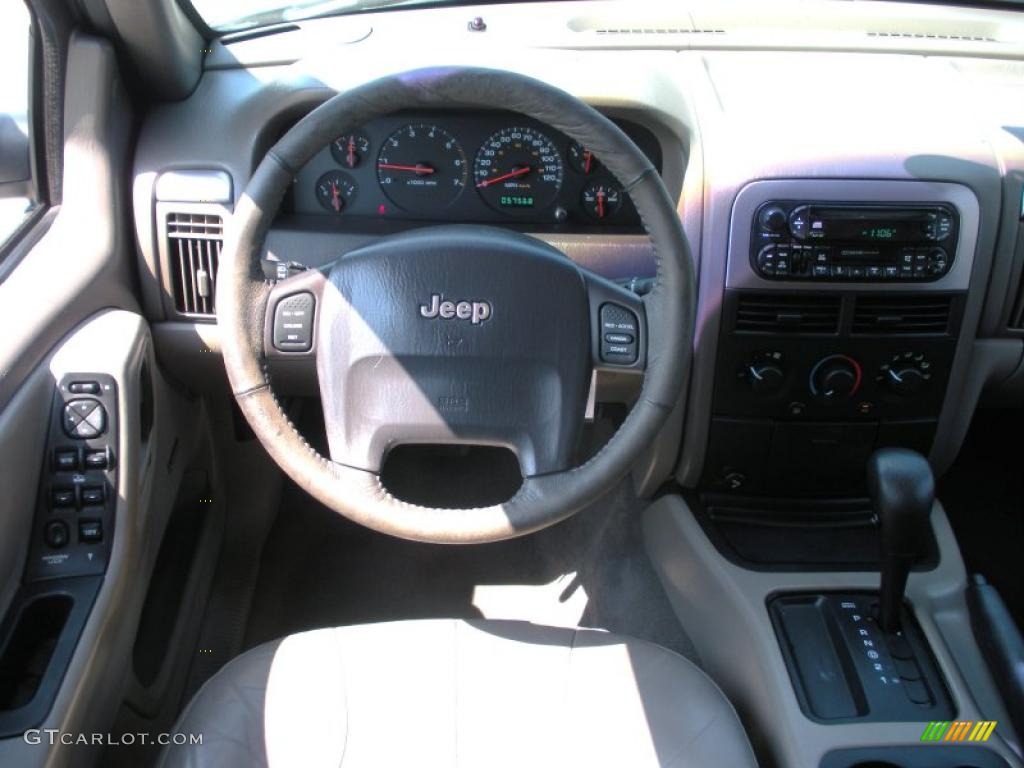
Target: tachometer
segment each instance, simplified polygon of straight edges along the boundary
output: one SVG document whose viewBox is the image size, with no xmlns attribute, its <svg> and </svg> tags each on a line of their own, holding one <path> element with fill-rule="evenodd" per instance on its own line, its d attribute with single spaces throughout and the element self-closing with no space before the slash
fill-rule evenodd
<svg viewBox="0 0 1024 768">
<path fill-rule="evenodd" d="M 475 186 L 485 201 L 494 209 L 506 213 L 527 213 L 542 210 L 552 205 L 557 198 L 563 179 L 563 164 L 559 153 L 551 139 L 536 129 L 527 127 L 508 127 L 497 132 L 487 139 L 478 152 L 474 163 L 474 176 Z"/>
<path fill-rule="evenodd" d="M 402 127 L 385 140 L 377 159 L 378 179 L 384 193 L 397 207 L 414 214 L 428 215 L 440 212 L 452 204 L 459 196 L 465 187 L 468 175 L 468 163 L 462 147 L 452 135 L 435 125 L 411 124 Z"/>
</svg>

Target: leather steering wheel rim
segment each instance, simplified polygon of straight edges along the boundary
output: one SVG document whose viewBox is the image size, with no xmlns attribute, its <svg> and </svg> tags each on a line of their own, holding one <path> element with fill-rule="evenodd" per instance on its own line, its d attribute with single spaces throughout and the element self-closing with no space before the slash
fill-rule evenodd
<svg viewBox="0 0 1024 768">
<path fill-rule="evenodd" d="M 678 400 L 688 379 L 694 327 L 695 289 L 694 267 L 675 207 L 652 163 L 613 122 L 571 95 L 535 79 L 509 72 L 477 68 L 430 68 L 383 78 L 334 96 L 297 123 L 263 158 L 241 197 L 230 222 L 219 272 L 216 297 L 223 355 L 232 392 L 251 427 L 272 458 L 292 480 L 326 506 L 357 523 L 387 534 L 413 540 L 440 543 L 476 543 L 497 541 L 533 532 L 572 515 L 614 487 L 655 439 Z M 651 291 L 643 300 L 647 329 L 646 370 L 640 396 L 619 429 L 598 453 L 577 468 L 526 478 L 514 497 L 501 504 L 469 509 L 435 509 L 400 501 L 385 490 L 377 474 L 330 461 L 310 446 L 289 419 L 273 392 L 265 359 L 264 332 L 271 284 L 266 281 L 260 263 L 263 239 L 297 171 L 344 129 L 405 108 L 464 107 L 509 110 L 530 116 L 589 148 L 628 192 L 654 247 L 658 275 Z"/>
</svg>

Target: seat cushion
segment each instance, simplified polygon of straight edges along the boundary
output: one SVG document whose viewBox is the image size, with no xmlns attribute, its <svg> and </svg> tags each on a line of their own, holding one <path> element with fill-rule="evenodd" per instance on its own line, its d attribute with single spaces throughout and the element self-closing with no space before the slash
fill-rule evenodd
<svg viewBox="0 0 1024 768">
<path fill-rule="evenodd" d="M 312 630 L 254 648 L 231 662 L 206 683 L 186 709 L 175 731 L 202 735 L 202 745 L 169 746 L 160 757 L 162 768 L 256 766 L 319 768 L 443 767 L 605 766 L 621 768 L 656 766 L 745 768 L 756 765 L 749 743 L 730 703 L 707 676 L 687 660 L 652 643 L 595 630 L 554 628 L 510 621 L 423 620 Z"/>
</svg>

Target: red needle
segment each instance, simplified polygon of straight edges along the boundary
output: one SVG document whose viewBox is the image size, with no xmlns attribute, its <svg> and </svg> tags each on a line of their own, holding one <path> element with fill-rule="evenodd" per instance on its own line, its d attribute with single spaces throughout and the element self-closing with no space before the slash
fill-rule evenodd
<svg viewBox="0 0 1024 768">
<path fill-rule="evenodd" d="M 593 157 L 592 152 L 588 150 L 584 150 L 584 173 L 589 174 L 591 170 L 592 159 Z"/>
<path fill-rule="evenodd" d="M 413 172 L 419 174 L 430 174 L 435 172 L 434 168 L 428 165 L 419 164 L 415 165 L 410 165 L 383 163 L 378 163 L 378 169 L 404 171 Z"/>
<path fill-rule="evenodd" d="M 508 179 L 522 176 L 532 171 L 532 168 L 528 166 L 524 166 L 494 178 L 487 179 L 477 184 L 477 188 L 483 188 Z"/>
<path fill-rule="evenodd" d="M 350 167 L 354 167 L 355 163 L 355 147 L 354 138 L 350 137 L 348 144 L 348 152 L 347 157 L 348 163 Z"/>
<path fill-rule="evenodd" d="M 337 211 L 335 212 L 340 212 L 341 208 L 341 203 L 340 196 L 338 188 L 336 184 L 332 183 L 331 187 L 332 189 L 332 207 Z"/>
<path fill-rule="evenodd" d="M 605 214 L 605 193 L 603 189 L 599 189 L 596 196 L 598 218 L 604 218 Z"/>
</svg>

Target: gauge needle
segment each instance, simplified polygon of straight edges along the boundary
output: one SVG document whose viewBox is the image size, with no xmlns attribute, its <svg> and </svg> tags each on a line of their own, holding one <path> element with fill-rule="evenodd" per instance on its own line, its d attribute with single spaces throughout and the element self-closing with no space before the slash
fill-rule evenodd
<svg viewBox="0 0 1024 768">
<path fill-rule="evenodd" d="M 584 158 L 584 173 L 590 174 L 592 162 L 593 155 L 590 150 L 584 150 L 583 156 Z"/>
<path fill-rule="evenodd" d="M 531 172 L 532 168 L 528 166 L 522 166 L 512 171 L 493 178 L 487 179 L 477 184 L 477 188 L 484 188 L 499 182 L 524 175 Z"/>
<path fill-rule="evenodd" d="M 599 189 L 596 196 L 597 212 L 599 218 L 605 218 L 605 193 L 603 189 Z"/>
<path fill-rule="evenodd" d="M 422 175 L 431 174 L 435 172 L 434 168 L 426 164 L 406 165 L 402 164 L 378 163 L 378 169 L 385 170 L 391 170 L 413 172 Z"/>
<path fill-rule="evenodd" d="M 332 206 L 336 212 L 340 212 L 341 208 L 341 204 L 340 195 L 337 185 L 332 183 L 331 187 L 332 191 Z"/>
<path fill-rule="evenodd" d="M 355 167 L 355 145 L 354 138 L 350 137 L 348 144 L 348 148 L 347 159 L 349 167 Z"/>
</svg>

